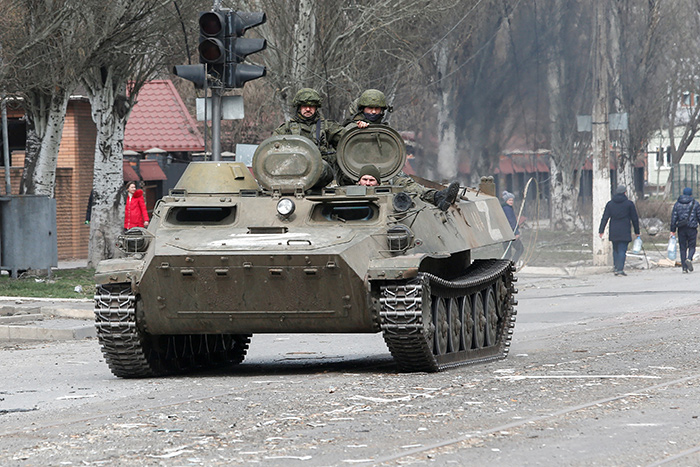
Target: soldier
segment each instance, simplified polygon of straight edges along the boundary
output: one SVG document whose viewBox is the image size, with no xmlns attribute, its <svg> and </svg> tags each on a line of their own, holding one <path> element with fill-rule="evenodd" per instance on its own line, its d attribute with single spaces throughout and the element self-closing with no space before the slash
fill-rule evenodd
<svg viewBox="0 0 700 467">
<path fill-rule="evenodd" d="M 381 184 L 381 180 L 380 173 L 376 166 L 372 165 L 366 165 L 361 168 L 360 177 L 357 183 L 358 185 L 367 186 L 377 186 Z"/>
<path fill-rule="evenodd" d="M 275 130 L 274 135 L 298 135 L 308 138 L 318 146 L 324 162 L 322 176 L 314 188 L 322 187 L 328 185 L 334 179 L 334 169 L 337 165 L 335 152 L 344 128 L 340 124 L 322 117 L 319 110 L 322 105 L 322 99 L 318 92 L 309 88 L 302 88 L 296 94 L 292 102 L 295 112 L 294 116 Z"/>
<path fill-rule="evenodd" d="M 363 92 L 357 101 L 356 108 L 353 110 L 355 113 L 350 120 L 346 122 L 345 131 L 355 127 L 366 128 L 373 124 L 382 124 L 386 111 L 392 112 L 392 108 L 387 105 L 386 98 L 383 92 L 375 89 L 370 89 Z M 391 181 L 391 184 L 404 187 L 407 192 L 417 194 L 423 200 L 433 204 L 443 211 L 447 211 L 450 205 L 454 203 L 457 197 L 459 190 L 459 183 L 455 182 L 451 183 L 448 188 L 438 191 L 434 189 L 429 189 L 419 184 L 402 171 Z"/>
</svg>

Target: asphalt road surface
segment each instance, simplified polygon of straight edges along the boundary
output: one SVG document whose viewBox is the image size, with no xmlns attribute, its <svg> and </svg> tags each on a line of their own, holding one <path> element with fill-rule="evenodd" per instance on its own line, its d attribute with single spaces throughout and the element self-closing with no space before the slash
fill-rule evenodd
<svg viewBox="0 0 700 467">
<path fill-rule="evenodd" d="M 398 374 L 380 335 L 254 335 L 246 362 L 231 370 L 157 379 L 120 379 L 111 375 L 95 340 L 0 345 L 0 466 L 130 465 L 165 466 L 265 465 L 278 466 L 414 465 L 569 466 L 700 466 L 700 294 L 696 274 L 682 275 L 679 270 L 655 269 L 617 278 L 611 274 L 565 278 L 521 275 L 518 285 L 518 321 L 509 358 L 495 363 L 457 368 L 436 374 Z"/>
</svg>

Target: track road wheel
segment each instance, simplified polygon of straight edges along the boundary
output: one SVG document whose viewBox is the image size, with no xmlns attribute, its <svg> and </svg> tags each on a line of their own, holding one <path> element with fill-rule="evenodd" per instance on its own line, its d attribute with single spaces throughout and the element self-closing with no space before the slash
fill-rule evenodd
<svg viewBox="0 0 700 467">
<path fill-rule="evenodd" d="M 487 346 L 495 345 L 496 343 L 498 332 L 498 324 L 499 318 L 497 312 L 495 293 L 493 287 L 489 287 L 486 297 L 486 306 L 485 310 L 486 322 L 486 333 L 485 337 Z"/>
<path fill-rule="evenodd" d="M 461 348 L 461 342 L 462 324 L 460 314 L 460 310 L 458 304 L 458 300 L 454 298 L 447 299 L 447 308 L 449 328 L 449 352 L 458 352 Z"/>
<path fill-rule="evenodd" d="M 486 317 L 485 315 L 483 298 L 481 292 L 477 292 L 472 296 L 474 324 L 474 348 L 481 348 L 485 346 L 486 322 Z"/>
<path fill-rule="evenodd" d="M 469 350 L 473 347 L 474 333 L 474 322 L 472 302 L 470 296 L 459 298 L 460 310 L 459 314 L 461 321 L 461 345 L 464 350 Z"/>
<path fill-rule="evenodd" d="M 448 312 L 446 304 L 446 299 L 433 296 L 431 296 L 433 317 L 435 322 L 434 354 L 439 355 L 443 355 L 447 353 L 449 336 L 448 335 L 449 329 L 448 316 Z"/>
</svg>

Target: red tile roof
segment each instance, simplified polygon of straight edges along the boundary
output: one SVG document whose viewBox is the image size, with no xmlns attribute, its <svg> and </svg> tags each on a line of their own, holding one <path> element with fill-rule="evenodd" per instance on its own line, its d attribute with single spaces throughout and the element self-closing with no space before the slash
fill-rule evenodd
<svg viewBox="0 0 700 467">
<path fill-rule="evenodd" d="M 125 150 L 143 151 L 157 147 L 169 152 L 184 151 L 204 151 L 203 137 L 197 128 L 196 124 L 170 80 L 155 80 L 146 83 L 139 93 L 136 104 L 132 110 L 125 129 L 124 146 Z"/>
<path fill-rule="evenodd" d="M 146 181 L 157 180 L 166 180 L 167 177 L 161 168 L 156 160 L 143 160 L 139 162 L 138 167 L 142 180 Z"/>
<path fill-rule="evenodd" d="M 546 156 L 543 154 L 532 155 L 534 154 L 510 154 L 509 156 L 501 155 L 499 159 L 499 164 L 495 171 L 496 174 L 530 173 L 537 172 L 541 172 L 545 173 L 549 172 L 549 168 Z"/>
<path fill-rule="evenodd" d="M 123 161 L 123 177 L 125 181 L 137 181 L 140 179 L 139 178 L 132 166 L 127 161 Z"/>
</svg>

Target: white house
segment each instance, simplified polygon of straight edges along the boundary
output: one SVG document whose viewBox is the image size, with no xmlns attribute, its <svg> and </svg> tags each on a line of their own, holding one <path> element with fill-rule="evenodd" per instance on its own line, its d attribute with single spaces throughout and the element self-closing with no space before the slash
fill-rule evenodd
<svg viewBox="0 0 700 467">
<path fill-rule="evenodd" d="M 647 181 L 649 191 L 662 190 L 666 186 L 671 170 L 671 147 L 669 129 L 664 129 L 655 133 L 649 138 L 647 148 L 647 166 L 648 170 Z M 700 135 L 696 135 L 685 152 L 680 162 L 680 166 L 692 166 L 682 168 L 681 172 L 684 179 L 688 178 L 697 181 L 697 177 L 689 174 L 691 172 L 696 173 L 700 172 Z M 685 130 L 682 122 L 687 121 L 688 116 L 700 102 L 700 95 L 693 93 L 686 93 L 677 114 L 677 120 L 679 124 L 674 131 L 674 139 L 677 146 Z M 679 176 L 678 172 L 674 178 Z"/>
</svg>

